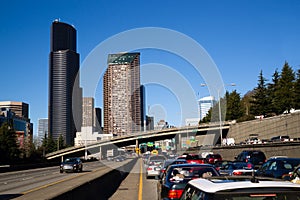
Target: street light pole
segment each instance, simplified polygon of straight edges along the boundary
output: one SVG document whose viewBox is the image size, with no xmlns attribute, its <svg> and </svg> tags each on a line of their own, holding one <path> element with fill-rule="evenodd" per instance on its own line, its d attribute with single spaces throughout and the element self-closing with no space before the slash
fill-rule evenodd
<svg viewBox="0 0 300 200">
<path fill-rule="evenodd" d="M 222 124 L 221 120 L 222 122 L 221 115 L 221 104 L 220 93 L 220 89 L 218 89 L 217 93 L 218 91 L 218 99 L 219 103 L 218 101 L 219 106 L 218 104 L 219 116 L 219 124 L 220 138 L 221 142 L 220 140 L 221 147 L 223 144 L 223 139 L 222 128 Z"/>
<path fill-rule="evenodd" d="M 222 125 L 221 109 L 221 105 L 220 90 L 222 88 L 218 88 L 217 90 L 218 100 L 218 107 L 219 121 L 219 125 L 220 141 L 221 139 L 220 143 L 221 147 L 223 144 L 223 140 Z M 232 83 L 228 84 L 228 86 L 236 86 L 236 84 L 235 83 Z M 199 85 L 203 87 L 206 86 L 208 85 L 202 83 Z"/>
</svg>

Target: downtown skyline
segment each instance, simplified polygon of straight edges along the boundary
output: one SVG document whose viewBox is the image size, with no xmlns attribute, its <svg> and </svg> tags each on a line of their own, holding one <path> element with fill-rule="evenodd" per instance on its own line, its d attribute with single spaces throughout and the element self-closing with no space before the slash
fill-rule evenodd
<svg viewBox="0 0 300 200">
<path fill-rule="evenodd" d="M 236 87 L 226 89 L 231 90 L 235 89 L 242 95 L 256 87 L 259 73 L 261 69 L 269 81 L 276 68 L 281 69 L 286 60 L 295 70 L 299 69 L 300 59 L 298 55 L 300 43 L 300 29 L 299 24 L 300 16 L 298 12 L 300 5 L 297 1 L 226 1 L 222 2 L 192 1 L 188 3 L 168 1 L 139 2 L 136 6 L 136 14 L 131 13 L 111 15 L 110 9 L 114 7 L 114 13 L 122 13 L 123 9 L 128 8 L 125 2 L 119 2 L 117 8 L 110 2 L 76 2 L 72 5 L 72 1 L 58 2 L 48 1 L 36 4 L 32 7 L 33 1 L 5 2 L 1 8 L 0 49 L 1 57 L 0 62 L 5 86 L 1 90 L 0 101 L 20 101 L 30 104 L 30 112 L 29 116 L 34 124 L 34 133 L 37 133 L 37 119 L 48 117 L 48 78 L 49 28 L 53 20 L 59 18 L 64 22 L 74 25 L 78 32 L 77 45 L 81 64 L 86 57 L 99 43 L 112 36 L 121 32 L 135 28 L 150 27 L 161 27 L 171 29 L 187 35 L 204 47 L 216 64 L 225 83 L 236 82 Z M 167 52 L 145 49 L 141 51 L 141 67 L 148 63 L 161 63 L 169 66 L 188 78 L 198 98 L 209 96 L 207 88 L 201 88 L 200 84 L 204 82 L 201 76 L 194 77 L 189 63 Z M 153 112 L 162 112 L 169 123 L 179 126 L 178 112 L 176 100 L 169 91 L 155 85 L 146 85 L 146 108 L 151 107 Z M 103 108 L 101 89 L 96 90 L 95 106 Z M 134 5 L 137 0 L 129 4 Z M 156 120 L 160 120 L 158 116 Z"/>
</svg>

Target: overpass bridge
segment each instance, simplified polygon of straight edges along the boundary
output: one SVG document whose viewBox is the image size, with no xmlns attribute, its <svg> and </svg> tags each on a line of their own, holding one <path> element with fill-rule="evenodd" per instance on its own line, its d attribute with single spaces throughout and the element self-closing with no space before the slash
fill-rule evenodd
<svg viewBox="0 0 300 200">
<path fill-rule="evenodd" d="M 217 143 L 220 143 L 220 127 L 222 130 L 223 137 L 226 137 L 230 126 L 230 122 L 224 122 L 222 126 L 218 123 L 212 123 L 204 124 L 197 126 L 189 126 L 177 128 L 171 128 L 138 133 L 134 133 L 121 137 L 115 137 L 110 140 L 105 140 L 84 146 L 72 147 L 67 148 L 47 154 L 45 156 L 48 160 L 61 158 L 62 161 L 64 156 L 84 156 L 86 151 L 91 154 L 99 153 L 101 155 L 106 155 L 106 150 L 113 149 L 123 147 L 131 145 L 136 145 L 137 148 L 140 143 L 160 141 L 166 139 L 171 139 L 175 137 L 176 145 L 181 144 L 182 138 L 189 136 L 196 136 L 203 135 L 201 136 L 209 135 L 216 140 Z"/>
</svg>

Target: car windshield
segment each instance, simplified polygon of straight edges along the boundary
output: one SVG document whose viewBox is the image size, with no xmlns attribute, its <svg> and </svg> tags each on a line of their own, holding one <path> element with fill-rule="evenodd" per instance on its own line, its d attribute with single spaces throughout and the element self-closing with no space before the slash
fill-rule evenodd
<svg viewBox="0 0 300 200">
<path fill-rule="evenodd" d="M 252 165 L 248 163 L 230 163 L 226 165 L 225 164 L 224 169 L 252 169 Z"/>
<path fill-rule="evenodd" d="M 153 160 L 149 162 L 149 166 L 161 166 L 163 162 L 164 161 L 158 160 Z"/>
<path fill-rule="evenodd" d="M 64 162 L 67 163 L 75 162 L 76 160 L 76 158 L 67 158 L 67 160 L 66 158 Z"/>
<path fill-rule="evenodd" d="M 177 167 L 173 169 L 170 175 L 170 181 L 180 181 L 184 179 L 191 179 L 205 177 L 215 176 L 219 176 L 218 172 L 213 168 L 211 167 Z"/>
<path fill-rule="evenodd" d="M 187 155 L 186 159 L 189 160 L 195 160 L 200 159 L 199 155 Z"/>
</svg>

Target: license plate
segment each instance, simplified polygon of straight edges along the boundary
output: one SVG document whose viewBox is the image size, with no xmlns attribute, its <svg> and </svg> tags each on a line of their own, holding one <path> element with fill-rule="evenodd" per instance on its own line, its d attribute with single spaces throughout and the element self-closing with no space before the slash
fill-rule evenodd
<svg viewBox="0 0 300 200">
<path fill-rule="evenodd" d="M 64 166 L 64 169 L 72 169 L 72 166 Z"/>
</svg>

